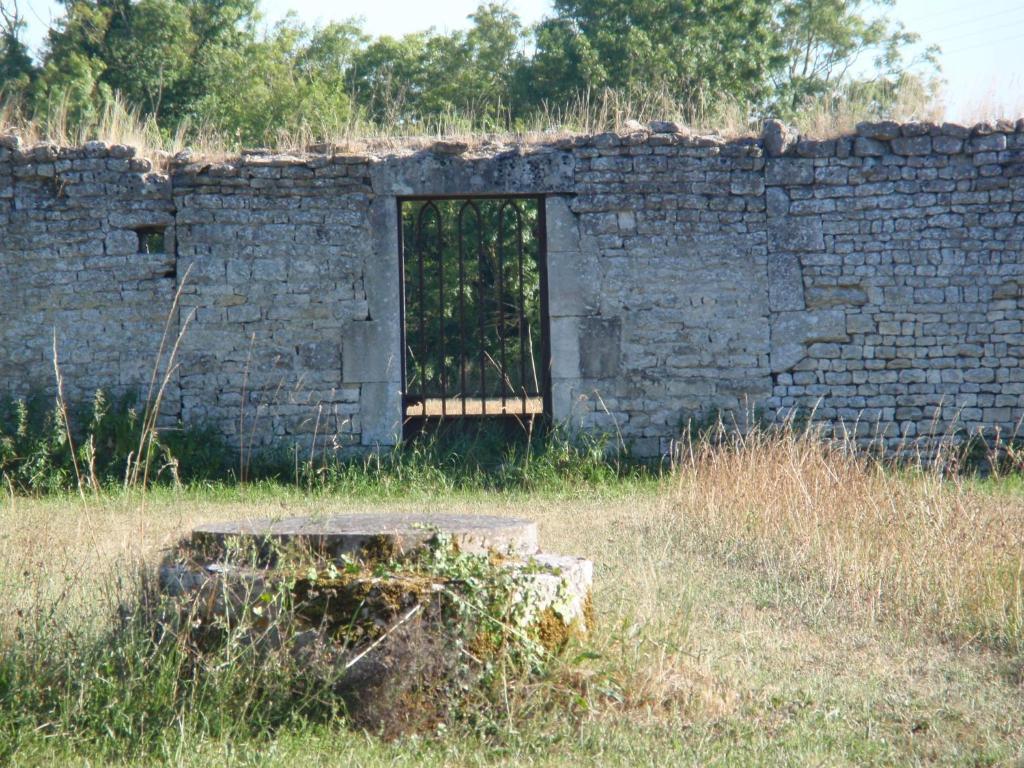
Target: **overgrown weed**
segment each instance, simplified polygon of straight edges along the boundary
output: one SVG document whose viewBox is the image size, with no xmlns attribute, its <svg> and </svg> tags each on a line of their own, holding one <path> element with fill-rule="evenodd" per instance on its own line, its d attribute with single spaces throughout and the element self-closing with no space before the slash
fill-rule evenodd
<svg viewBox="0 0 1024 768">
<path fill-rule="evenodd" d="M 666 523 L 687 532 L 691 545 L 719 553 L 725 559 L 753 565 L 781 590 L 791 592 L 811 615 L 837 609 L 849 611 L 872 622 L 889 622 L 934 633 L 960 644 L 982 644 L 1018 655 L 1024 654 L 1024 505 L 1011 495 L 983 495 L 973 491 L 974 483 L 946 471 L 950 463 L 935 458 L 894 465 L 843 440 L 825 440 L 813 426 L 803 430 L 755 428 L 746 432 L 720 431 L 716 440 L 689 441 L 681 446 L 675 468 L 671 510 Z"/>
<path fill-rule="evenodd" d="M 293 130 L 280 131 L 267 143 L 269 148 L 283 153 L 304 153 L 310 145 L 335 145 L 340 152 L 384 151 L 422 148 L 438 138 L 461 140 L 473 145 L 489 142 L 542 143 L 573 135 L 631 131 L 637 122 L 673 119 L 695 134 L 715 134 L 730 138 L 758 134 L 761 122 L 760 109 L 726 94 L 700 93 L 682 102 L 663 89 L 624 90 L 606 89 L 583 91 L 564 104 L 543 106 L 529 115 L 516 121 L 496 119 L 491 115 L 449 110 L 417 119 L 379 123 L 357 113 L 343 123 L 326 126 L 304 124 Z M 66 101 L 49 104 L 45 113 L 31 114 L 16 100 L 8 99 L 0 104 L 0 134 L 15 133 L 28 143 L 51 142 L 63 146 L 78 146 L 95 139 L 135 146 L 145 157 L 164 158 L 189 147 L 194 156 L 215 159 L 237 154 L 242 148 L 235 138 L 187 121 L 177 126 L 160 126 L 151 118 L 145 118 L 116 93 L 89 124 L 73 124 Z M 825 138 L 851 132 L 858 121 L 875 119 L 914 120 L 937 120 L 943 108 L 935 85 L 907 81 L 892 93 L 876 84 L 841 98 L 828 95 L 809 100 L 786 117 L 802 132 L 811 137 Z"/>
<path fill-rule="evenodd" d="M 134 394 L 112 399 L 99 390 L 91 402 L 62 407 L 42 393 L 0 403 L 0 478 L 17 493 L 56 494 L 79 489 L 77 466 L 85 467 L 88 487 L 109 492 L 138 487 L 274 484 L 289 485 L 309 493 L 335 493 L 381 497 L 475 491 L 575 493 L 658 478 L 662 465 L 640 461 L 609 449 L 610 438 L 598 435 L 569 436 L 558 430 L 509 428 L 487 423 L 440 424 L 398 446 L 360 456 L 303 452 L 299 446 L 247 456 L 244 481 L 240 479 L 234 450 L 211 428 L 184 426 L 157 428 L 155 419 Z M 138 465 L 149 462 L 152 473 L 140 474 Z"/>
</svg>

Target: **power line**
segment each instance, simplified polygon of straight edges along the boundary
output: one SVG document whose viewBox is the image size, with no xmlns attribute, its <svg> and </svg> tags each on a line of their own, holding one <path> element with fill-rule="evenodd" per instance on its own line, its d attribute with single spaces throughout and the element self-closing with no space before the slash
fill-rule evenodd
<svg viewBox="0 0 1024 768">
<path fill-rule="evenodd" d="M 966 19 L 951 23 L 946 23 L 933 27 L 916 28 L 913 30 L 923 35 L 951 29 L 956 29 L 968 25 L 973 25 L 979 22 L 985 21 L 1006 16 L 1012 16 L 1024 14 L 1024 6 L 1018 6 L 1016 7 Z"/>
<path fill-rule="evenodd" d="M 964 47 L 953 49 L 949 51 L 943 51 L 943 54 L 955 54 L 986 47 L 990 47 L 994 45 L 1006 42 L 1012 42 L 1018 40 L 1024 40 L 1024 32 L 1019 32 L 1008 37 L 991 40 L 987 40 Z"/>
<path fill-rule="evenodd" d="M 989 28 L 969 31 L 955 36 L 944 38 L 935 38 L 940 45 L 947 44 L 955 46 L 962 41 L 984 35 L 989 36 L 1019 29 L 1024 29 L 1024 17 L 1015 23 L 1001 25 L 997 28 L 993 29 Z M 923 40 L 919 42 L 927 42 Z"/>
</svg>

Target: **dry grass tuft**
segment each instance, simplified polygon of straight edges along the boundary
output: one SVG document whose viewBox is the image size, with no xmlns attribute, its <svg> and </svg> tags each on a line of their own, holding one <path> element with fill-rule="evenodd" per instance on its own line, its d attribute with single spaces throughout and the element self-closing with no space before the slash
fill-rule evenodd
<svg viewBox="0 0 1024 768">
<path fill-rule="evenodd" d="M 834 603 L 872 621 L 892 619 L 916 627 L 926 627 L 962 643 L 977 641 L 1016 652 L 1024 651 L 1024 506 L 1012 495 L 980 492 L 969 485 L 920 466 L 896 472 L 840 443 L 825 443 L 812 432 L 783 434 L 755 429 L 718 447 L 701 440 L 682 452 L 676 473 L 668 524 L 681 527 L 698 546 L 710 546 L 726 557 L 753 563 L 783 589 L 795 589 L 798 597 L 820 613 Z"/>
<path fill-rule="evenodd" d="M 451 112 L 398 123 L 378 123 L 357 115 L 339 122 L 306 124 L 266 137 L 266 148 L 277 153 L 303 155 L 312 145 L 329 145 L 338 154 L 384 154 L 417 151 L 441 138 L 466 143 L 472 151 L 499 147 L 544 145 L 567 137 L 612 131 L 623 133 L 652 120 L 674 120 L 692 133 L 729 139 L 759 134 L 761 125 L 755 108 L 725 94 L 701 94 L 683 103 L 663 90 L 629 94 L 607 89 L 583 93 L 564 105 L 547 105 L 526 120 Z M 65 146 L 76 146 L 93 139 L 134 146 L 141 154 L 155 159 L 190 147 L 193 157 L 215 162 L 236 156 L 242 148 L 234 137 L 212 125 L 180 124 L 172 133 L 146 118 L 117 96 L 88 125 L 73 125 L 67 103 L 54 103 L 46 113 L 29 116 L 18 102 L 9 100 L 0 106 L 0 134 L 15 133 L 30 144 L 46 141 Z M 822 138 L 851 133 L 859 121 L 878 118 L 879 93 L 841 98 L 822 97 L 804 104 L 789 120 L 803 135 Z M 894 120 L 941 120 L 944 109 L 935 86 L 911 80 L 892 97 L 885 96 L 886 114 Z"/>
</svg>

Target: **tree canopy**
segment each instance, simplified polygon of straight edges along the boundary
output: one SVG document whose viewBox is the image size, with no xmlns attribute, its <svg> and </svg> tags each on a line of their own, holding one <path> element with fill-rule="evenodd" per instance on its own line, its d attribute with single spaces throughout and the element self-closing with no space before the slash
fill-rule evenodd
<svg viewBox="0 0 1024 768">
<path fill-rule="evenodd" d="M 0 0 L 0 84 L 5 98 L 41 123 L 58 118 L 68 125 L 89 126 L 115 97 L 121 99 L 142 118 L 154 120 L 166 133 L 209 131 L 246 145 L 270 142 L 285 132 L 327 137 L 354 123 L 367 122 L 390 128 L 457 121 L 477 129 L 518 128 L 589 94 L 613 92 L 629 99 L 669 104 L 684 121 L 719 100 L 742 105 L 747 117 L 792 116 L 813 101 L 865 98 L 882 115 L 904 83 L 914 80 L 906 53 L 918 38 L 882 13 L 893 0 L 556 0 L 551 16 L 528 28 L 504 4 L 484 3 L 469 17 L 469 28 L 442 34 L 433 29 L 400 37 L 370 38 L 357 20 L 310 27 L 291 15 L 270 28 L 261 22 L 257 0 L 64 0 L 65 14 L 50 31 L 36 61 L 22 41 L 24 23 L 15 0 Z M 933 50 L 922 58 L 934 68 Z"/>
</svg>

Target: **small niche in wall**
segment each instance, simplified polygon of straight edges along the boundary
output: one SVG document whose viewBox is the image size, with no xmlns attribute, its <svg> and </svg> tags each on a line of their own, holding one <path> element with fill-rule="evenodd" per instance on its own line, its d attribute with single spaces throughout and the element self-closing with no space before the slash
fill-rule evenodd
<svg viewBox="0 0 1024 768">
<path fill-rule="evenodd" d="M 135 229 L 138 239 L 138 245 L 137 252 L 140 254 L 160 254 L 165 253 L 165 228 L 161 226 L 149 226 L 147 227 L 140 227 Z"/>
</svg>

